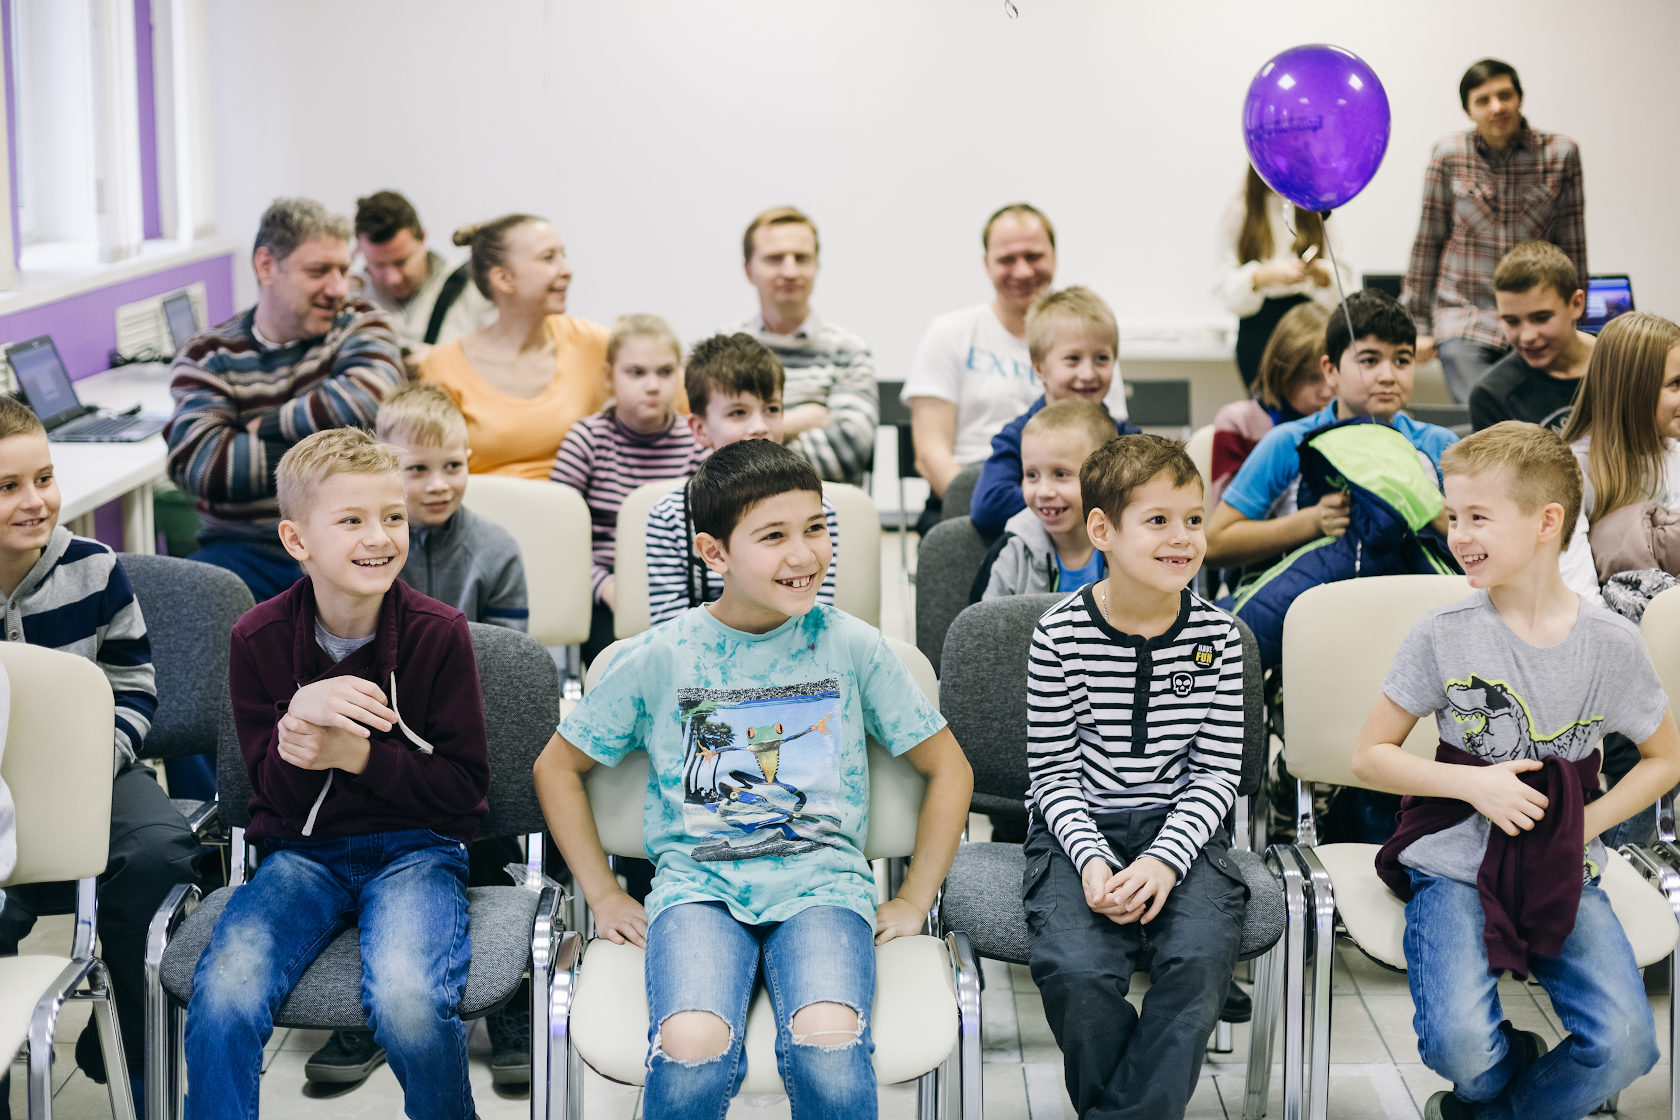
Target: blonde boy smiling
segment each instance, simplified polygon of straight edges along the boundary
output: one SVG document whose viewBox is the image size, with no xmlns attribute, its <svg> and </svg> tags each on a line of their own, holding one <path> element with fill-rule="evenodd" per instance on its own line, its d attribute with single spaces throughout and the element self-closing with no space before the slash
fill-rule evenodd
<svg viewBox="0 0 1680 1120">
<path fill-rule="evenodd" d="M 1049 404 L 1029 420 L 1022 432 L 1023 494 L 1028 507 L 1008 520 L 1004 535 L 992 546 L 970 593 L 973 600 L 1016 594 L 1074 590 L 1105 575 L 1106 562 L 1089 537 L 1079 485 L 1080 467 L 1087 457 L 1114 436 L 1114 422 L 1099 404 L 1080 397 Z"/>
<path fill-rule="evenodd" d="M 1490 1116 L 1544 1120 L 1583 1117 L 1651 1068 L 1658 1058 L 1652 1014 L 1629 943 L 1598 881 L 1606 856 L 1598 834 L 1651 804 L 1680 779 L 1680 733 L 1640 636 L 1632 624 L 1570 590 L 1559 573 L 1559 549 L 1581 505 L 1581 475 L 1561 438 L 1534 424 L 1506 420 L 1468 438 L 1442 455 L 1449 544 L 1475 591 L 1468 599 L 1429 612 L 1404 639 L 1355 747 L 1352 770 L 1374 788 L 1407 795 L 1394 837 L 1377 853 L 1377 872 L 1406 903 L 1405 950 L 1421 1059 L 1455 1087 L 1433 1095 L 1424 1113 L 1431 1120 Z M 1555 1049 L 1504 1020 L 1497 980 L 1505 969 L 1545 987 L 1569 1033 Z M 1614 730 L 1638 742 L 1640 760 L 1608 793 L 1596 797 L 1602 736 Z M 1413 756 L 1400 747 L 1419 718 L 1431 716 L 1441 739 L 1434 759 Z"/>
</svg>

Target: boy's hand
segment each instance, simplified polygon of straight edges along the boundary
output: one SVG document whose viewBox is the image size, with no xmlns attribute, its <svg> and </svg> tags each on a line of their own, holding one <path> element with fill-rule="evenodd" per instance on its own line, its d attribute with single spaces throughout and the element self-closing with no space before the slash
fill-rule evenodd
<svg viewBox="0 0 1680 1120">
<path fill-rule="evenodd" d="M 1537 790 L 1524 783 L 1516 775 L 1522 772 L 1539 769 L 1543 763 L 1534 759 L 1521 759 L 1478 768 L 1469 768 L 1465 778 L 1468 787 L 1465 798 L 1476 810 L 1509 835 L 1515 836 L 1532 828 L 1534 823 L 1543 818 L 1549 800 Z"/>
<path fill-rule="evenodd" d="M 388 732 L 395 723 L 396 713 L 386 705 L 384 692 L 374 683 L 355 676 L 338 676 L 315 682 L 298 689 L 288 706 L 289 713 L 321 728 L 338 728 L 364 739 L 370 736 L 369 727 Z"/>
<path fill-rule="evenodd" d="M 281 759 L 299 768 L 310 770 L 340 769 L 353 774 L 363 773 L 367 767 L 369 752 L 367 740 L 339 728 L 323 728 L 289 712 L 277 724 L 277 748 Z"/>
<path fill-rule="evenodd" d="M 1114 909 L 1108 914 L 1117 924 L 1148 923 L 1158 915 L 1179 877 L 1174 869 L 1155 857 L 1144 855 L 1135 859 L 1125 868 L 1110 879 L 1105 888 Z"/>
<path fill-rule="evenodd" d="M 1107 863 L 1100 859 L 1094 859 L 1085 865 L 1081 872 L 1081 883 L 1087 905 L 1094 911 L 1100 913 L 1108 913 L 1112 908 L 1107 886 L 1115 874 Z"/>
<path fill-rule="evenodd" d="M 927 912 L 918 912 L 916 906 L 900 896 L 881 904 L 877 910 L 875 945 L 882 945 L 898 937 L 913 936 L 922 933 L 927 919 Z"/>
<path fill-rule="evenodd" d="M 1350 518 L 1350 506 L 1348 494 L 1340 492 L 1333 492 L 1326 495 L 1308 511 L 1313 518 L 1320 535 L 1336 538 L 1344 534 L 1348 526 Z"/>
<path fill-rule="evenodd" d="M 637 902 L 622 889 L 615 887 L 611 896 L 596 904 L 590 904 L 594 914 L 597 936 L 606 937 L 616 944 L 630 943 L 645 949 L 648 924 L 643 905 Z"/>
<path fill-rule="evenodd" d="M 601 584 L 599 594 L 600 601 L 611 610 L 616 610 L 616 581 L 615 576 L 608 576 Z"/>
</svg>

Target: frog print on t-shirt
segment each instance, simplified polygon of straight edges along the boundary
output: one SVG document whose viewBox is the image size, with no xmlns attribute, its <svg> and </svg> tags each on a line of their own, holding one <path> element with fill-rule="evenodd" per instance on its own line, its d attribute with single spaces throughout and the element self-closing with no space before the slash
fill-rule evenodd
<svg viewBox="0 0 1680 1120">
<path fill-rule="evenodd" d="M 793 855 L 825 847 L 839 847 L 841 819 L 836 804 L 842 750 L 840 681 L 831 678 L 806 684 L 728 690 L 696 688 L 676 690 L 683 730 L 683 828 L 697 842 L 691 853 L 696 861 L 711 862 Z"/>
</svg>

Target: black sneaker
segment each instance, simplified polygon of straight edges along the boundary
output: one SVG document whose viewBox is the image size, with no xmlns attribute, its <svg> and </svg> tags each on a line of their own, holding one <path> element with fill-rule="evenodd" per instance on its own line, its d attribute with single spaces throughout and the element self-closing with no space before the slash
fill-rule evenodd
<svg viewBox="0 0 1680 1120">
<path fill-rule="evenodd" d="M 375 1040 L 371 1030 L 340 1030 L 334 1032 L 326 1043 L 311 1056 L 305 1067 L 305 1077 L 309 1082 L 340 1085 L 361 1083 L 386 1060 L 385 1050 Z"/>
<path fill-rule="evenodd" d="M 531 1079 L 531 1025 L 528 989 L 522 984 L 520 990 L 503 1005 L 486 1016 L 486 1026 L 491 1045 L 490 1071 L 493 1085 L 500 1087 L 527 1086 Z"/>
<path fill-rule="evenodd" d="M 1501 1022 L 1499 1029 L 1507 1036 L 1508 1044 L 1518 1049 L 1522 1059 L 1522 1068 L 1531 1065 L 1548 1052 L 1548 1047 L 1542 1036 L 1537 1033 L 1518 1029 L 1509 1020 Z"/>
<path fill-rule="evenodd" d="M 1246 1023 L 1252 1019 L 1253 1009 L 1251 997 L 1233 979 L 1230 983 L 1229 989 L 1219 1016 L 1220 1021 L 1233 1024 Z"/>
<path fill-rule="evenodd" d="M 94 1084 L 103 1085 L 107 1082 L 106 1068 L 97 1028 L 91 1016 L 75 1043 L 74 1054 L 76 1065 Z"/>
</svg>

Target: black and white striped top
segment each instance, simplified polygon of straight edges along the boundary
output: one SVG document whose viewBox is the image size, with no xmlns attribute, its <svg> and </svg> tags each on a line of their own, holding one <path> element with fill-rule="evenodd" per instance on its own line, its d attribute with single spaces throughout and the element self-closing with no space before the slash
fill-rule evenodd
<svg viewBox="0 0 1680 1120">
<path fill-rule="evenodd" d="M 1034 631 L 1028 669 L 1030 800 L 1078 868 L 1098 857 L 1118 871 L 1122 866 L 1093 820 L 1093 814 L 1173 806 L 1159 834 L 1145 853 L 1168 863 L 1182 876 L 1232 807 L 1241 770 L 1243 742 L 1243 667 L 1240 637 L 1231 617 L 1185 589 L 1177 621 L 1161 636 L 1147 640 L 1118 631 L 1102 620 L 1091 585 L 1045 612 Z"/>
</svg>

